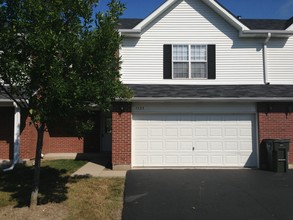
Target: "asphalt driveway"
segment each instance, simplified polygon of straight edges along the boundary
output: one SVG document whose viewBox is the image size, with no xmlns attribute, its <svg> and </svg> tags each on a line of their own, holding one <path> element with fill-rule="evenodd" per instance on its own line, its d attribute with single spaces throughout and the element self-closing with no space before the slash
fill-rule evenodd
<svg viewBox="0 0 293 220">
<path fill-rule="evenodd" d="M 237 170 L 208 170 L 196 170 L 136 170 L 128 171 L 126 178 L 123 213 L 122 220 L 129 220 L 219 220 L 223 219 L 228 220 L 289 220 L 293 220 L 293 169 L 286 173 L 276 173 L 267 171 L 243 169 Z"/>
</svg>

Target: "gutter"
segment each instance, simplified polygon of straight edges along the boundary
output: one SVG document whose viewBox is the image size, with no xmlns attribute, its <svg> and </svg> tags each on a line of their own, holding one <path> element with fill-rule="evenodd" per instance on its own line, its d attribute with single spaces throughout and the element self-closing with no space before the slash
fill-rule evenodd
<svg viewBox="0 0 293 220">
<path fill-rule="evenodd" d="M 267 37 L 268 33 L 270 33 L 272 38 L 273 37 L 286 38 L 293 36 L 293 31 L 285 30 L 243 30 L 239 32 L 239 37 Z"/>
<path fill-rule="evenodd" d="M 191 102 L 195 101 L 204 102 L 225 102 L 229 101 L 238 102 L 271 102 L 269 101 L 276 102 L 293 101 L 293 97 L 244 97 L 235 97 L 229 98 L 231 97 L 221 98 L 199 98 L 197 97 L 193 98 L 173 97 L 135 97 L 130 100 L 132 101 L 155 102 L 171 102 L 169 101 L 176 102 L 186 102 L 190 101 Z"/>
<path fill-rule="evenodd" d="M 20 161 L 20 144 L 19 140 L 20 136 L 20 109 L 15 102 L 13 104 L 15 108 L 14 119 L 14 146 L 13 157 L 13 161 L 11 166 L 5 169 L 2 170 L 5 172 L 10 171 L 14 169 L 15 165 Z"/>
<path fill-rule="evenodd" d="M 263 49 L 263 60 L 264 76 L 264 84 L 267 85 L 271 83 L 268 80 L 268 68 L 267 53 L 267 45 L 271 37 L 271 33 L 267 33 L 267 37 L 264 42 Z"/>
<path fill-rule="evenodd" d="M 118 31 L 120 32 L 122 36 L 133 37 L 141 37 L 141 29 L 119 29 Z"/>
</svg>

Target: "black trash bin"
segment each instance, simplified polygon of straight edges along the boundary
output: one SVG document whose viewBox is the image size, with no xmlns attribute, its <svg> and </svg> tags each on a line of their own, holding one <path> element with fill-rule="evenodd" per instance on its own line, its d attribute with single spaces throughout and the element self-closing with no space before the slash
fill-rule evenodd
<svg viewBox="0 0 293 220">
<path fill-rule="evenodd" d="M 268 161 L 268 166 L 269 170 L 276 172 L 287 172 L 288 170 L 288 155 L 290 140 L 286 139 L 265 139 L 264 141 L 267 149 Z"/>
</svg>

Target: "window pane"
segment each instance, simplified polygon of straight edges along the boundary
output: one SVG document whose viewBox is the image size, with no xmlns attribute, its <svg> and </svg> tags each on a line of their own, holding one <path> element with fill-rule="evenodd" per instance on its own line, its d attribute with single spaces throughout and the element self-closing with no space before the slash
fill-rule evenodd
<svg viewBox="0 0 293 220">
<path fill-rule="evenodd" d="M 188 46 L 186 45 L 173 45 L 173 60 L 176 61 L 188 61 L 189 57 L 188 59 Z"/>
<path fill-rule="evenodd" d="M 173 70 L 174 76 L 174 78 L 188 78 L 188 63 L 183 62 L 182 64 L 182 62 L 178 63 L 179 62 L 174 62 L 173 64 L 174 72 Z"/>
<path fill-rule="evenodd" d="M 191 60 L 194 61 L 206 61 L 206 45 L 192 45 L 191 48 Z"/>
<path fill-rule="evenodd" d="M 206 63 L 191 63 L 191 78 L 207 78 L 207 72 Z"/>
</svg>

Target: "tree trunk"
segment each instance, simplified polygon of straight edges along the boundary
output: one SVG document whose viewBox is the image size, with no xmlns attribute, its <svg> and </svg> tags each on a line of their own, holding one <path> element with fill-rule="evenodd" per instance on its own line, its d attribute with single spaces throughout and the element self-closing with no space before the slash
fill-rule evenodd
<svg viewBox="0 0 293 220">
<path fill-rule="evenodd" d="M 35 158 L 34 173 L 33 188 L 31 193 L 30 208 L 35 208 L 37 205 L 38 199 L 39 181 L 40 177 L 40 173 L 41 157 L 43 144 L 43 140 L 45 128 L 45 123 L 41 123 L 39 127 L 37 129 L 37 136 L 38 134 L 37 140 L 37 144 Z"/>
</svg>

